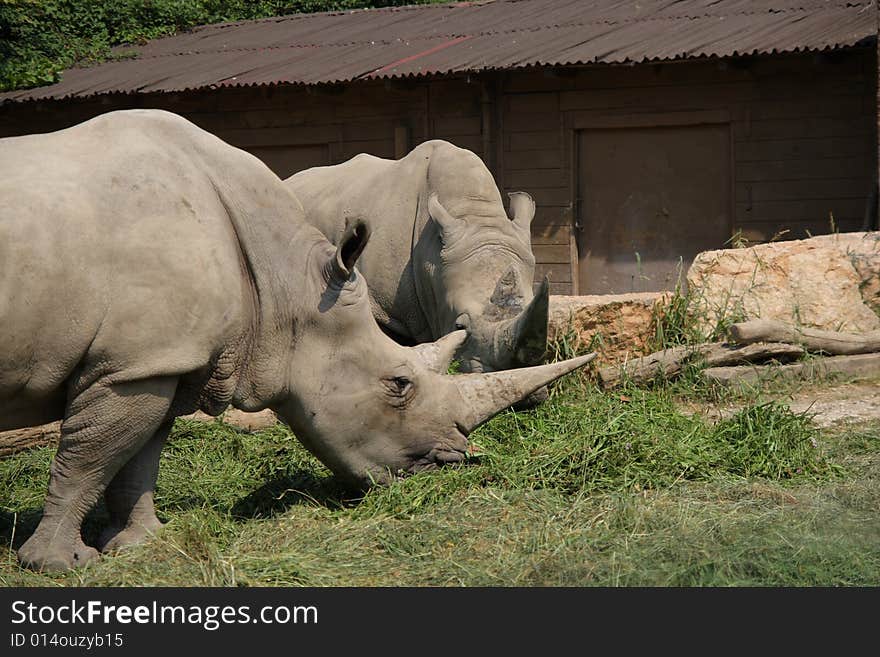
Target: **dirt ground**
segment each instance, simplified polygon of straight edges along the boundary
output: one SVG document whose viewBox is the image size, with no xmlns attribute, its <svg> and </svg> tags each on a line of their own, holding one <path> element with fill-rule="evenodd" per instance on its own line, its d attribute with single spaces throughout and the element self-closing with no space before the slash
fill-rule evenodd
<svg viewBox="0 0 880 657">
<path fill-rule="evenodd" d="M 774 399 L 787 404 L 793 412 L 800 413 L 805 412 L 812 416 L 815 424 L 822 428 L 829 428 L 844 424 L 857 423 L 873 420 L 880 420 L 880 380 L 837 383 L 804 384 L 802 388 L 784 393 L 767 395 L 768 400 Z M 742 407 L 740 403 L 720 404 L 707 403 L 700 405 L 689 402 L 682 405 L 683 410 L 692 413 L 698 413 L 715 420 L 730 416 Z"/>
</svg>

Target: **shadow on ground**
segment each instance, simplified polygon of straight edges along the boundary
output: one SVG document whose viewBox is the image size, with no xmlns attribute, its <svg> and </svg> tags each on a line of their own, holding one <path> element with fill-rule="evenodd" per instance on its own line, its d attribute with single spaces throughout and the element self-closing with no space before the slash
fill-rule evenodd
<svg viewBox="0 0 880 657">
<path fill-rule="evenodd" d="M 353 506 L 360 502 L 360 495 L 345 488 L 336 477 L 328 476 L 321 477 L 308 470 L 301 470 L 271 479 L 255 490 L 235 503 L 230 512 L 234 518 L 241 520 L 270 517 L 283 513 L 292 507 L 301 504 L 314 504 L 330 509 L 339 509 Z"/>
<path fill-rule="evenodd" d="M 271 479 L 238 501 L 226 511 L 237 521 L 274 517 L 300 504 L 316 505 L 331 509 L 349 508 L 360 503 L 359 494 L 347 490 L 334 476 L 317 476 L 309 470 L 300 470 Z M 35 530 L 42 516 L 42 507 L 22 509 L 0 508 L 0 542 L 16 550 L 28 539 Z M 94 545 L 102 529 L 107 526 L 109 519 L 104 503 L 100 502 L 87 516 L 83 523 L 82 535 L 85 542 Z M 203 506 L 203 500 L 192 499 L 178 501 L 172 509 L 156 509 L 162 522 L 168 521 L 170 513 L 183 512 Z"/>
</svg>

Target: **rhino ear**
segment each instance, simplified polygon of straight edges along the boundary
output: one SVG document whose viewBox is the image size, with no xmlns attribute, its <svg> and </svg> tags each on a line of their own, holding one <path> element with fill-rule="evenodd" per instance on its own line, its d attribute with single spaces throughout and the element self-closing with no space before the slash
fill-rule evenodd
<svg viewBox="0 0 880 657">
<path fill-rule="evenodd" d="M 344 280 L 350 276 L 358 259 L 367 245 L 371 232 L 369 224 L 362 218 L 346 218 L 346 225 L 342 236 L 337 247 L 334 259 L 334 268 L 337 274 Z"/>
<path fill-rule="evenodd" d="M 508 193 L 510 213 L 513 222 L 522 229 L 529 231 L 531 222 L 535 215 L 536 207 L 534 200 L 528 193 L 519 191 Z"/>
<path fill-rule="evenodd" d="M 463 222 L 463 221 L 451 215 L 440 202 L 436 193 L 432 193 L 428 200 L 428 210 L 431 217 L 439 226 L 443 235 L 447 236 L 457 229 Z"/>
</svg>

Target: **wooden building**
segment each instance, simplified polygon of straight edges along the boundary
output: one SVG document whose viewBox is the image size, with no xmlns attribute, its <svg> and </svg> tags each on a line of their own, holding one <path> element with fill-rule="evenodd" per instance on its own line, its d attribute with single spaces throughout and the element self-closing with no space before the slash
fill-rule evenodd
<svg viewBox="0 0 880 657">
<path fill-rule="evenodd" d="M 0 95 L 0 137 L 59 129 L 116 108 L 153 107 L 174 111 L 261 158 L 283 178 L 306 167 L 342 162 L 360 152 L 397 158 L 425 139 L 442 138 L 480 154 L 504 191 L 527 190 L 539 204 L 532 234 L 539 275 L 549 273 L 554 294 L 584 294 L 667 289 L 697 252 L 736 243 L 798 238 L 822 233 L 875 228 L 877 169 L 877 75 L 876 10 L 870 1 L 842 3 L 781 0 L 618 3 L 610 1 L 499 0 L 302 16 L 207 27 L 139 47 L 135 57 L 68 72 L 56 86 Z"/>
</svg>

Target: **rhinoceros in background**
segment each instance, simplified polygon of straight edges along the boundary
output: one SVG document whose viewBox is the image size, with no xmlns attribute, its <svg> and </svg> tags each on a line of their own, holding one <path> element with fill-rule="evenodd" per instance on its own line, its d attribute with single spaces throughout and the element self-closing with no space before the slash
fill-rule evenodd
<svg viewBox="0 0 880 657">
<path fill-rule="evenodd" d="M 532 291 L 535 262 L 530 243 L 530 225 L 536 207 L 528 193 L 511 193 L 509 219 L 491 173 L 476 154 L 438 139 L 422 143 L 400 160 L 388 160 L 362 153 L 339 165 L 310 168 L 285 180 L 303 204 L 307 221 L 321 230 L 334 244 L 341 238 L 347 216 L 364 216 L 372 227 L 374 237 L 357 264 L 367 281 L 374 315 L 383 329 L 404 345 L 429 342 L 458 329 L 466 329 L 469 335 L 458 356 L 463 372 L 487 372 L 537 364 L 546 350 L 549 288 L 546 278 L 535 296 Z"/>
<path fill-rule="evenodd" d="M 152 110 L 112 112 L 56 133 L 0 139 L 0 431 L 63 418 L 59 448 L 53 462 L 42 521 L 18 552 L 23 565 L 46 569 L 68 568 L 88 561 L 99 554 L 81 539 L 81 521 L 103 492 L 112 523 L 98 542 L 104 551 L 139 542 L 160 526 L 152 505 L 159 455 L 175 417 L 198 409 L 216 415 L 229 405 L 249 412 L 271 407 L 292 427 L 303 444 L 340 477 L 358 486 L 464 459 L 469 431 L 538 387 L 586 363 L 587 358 L 509 372 L 452 376 L 440 374 L 465 336 L 462 331 L 420 348 L 401 347 L 382 333 L 371 316 L 365 282 L 353 269 L 368 240 L 368 224 L 352 220 L 335 247 L 303 219 L 302 206 L 290 191 L 263 163 L 170 113 Z"/>
</svg>

